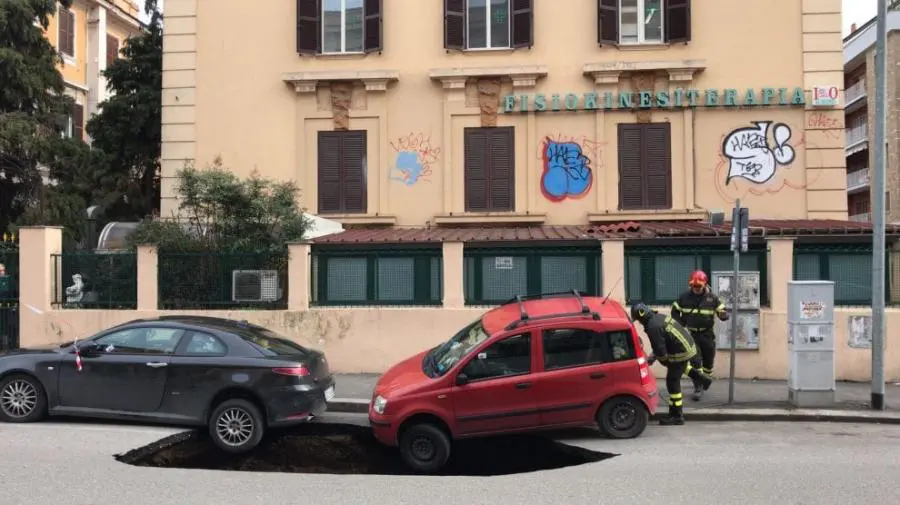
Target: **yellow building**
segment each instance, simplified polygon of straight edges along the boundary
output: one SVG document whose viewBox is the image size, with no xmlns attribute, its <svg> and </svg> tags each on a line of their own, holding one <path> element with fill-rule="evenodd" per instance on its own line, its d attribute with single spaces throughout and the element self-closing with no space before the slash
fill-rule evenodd
<svg viewBox="0 0 900 505">
<path fill-rule="evenodd" d="M 75 100 L 68 133 L 70 135 L 88 140 L 84 128 L 86 121 L 98 111 L 98 105 L 108 97 L 107 83 L 103 73 L 109 64 L 118 58 L 127 38 L 139 34 L 141 29 L 138 6 L 133 0 L 75 0 L 69 10 L 57 4 L 57 14 L 51 18 L 46 34 L 51 43 L 57 48 L 63 59 L 60 70 L 65 80 L 67 94 Z"/>
</svg>

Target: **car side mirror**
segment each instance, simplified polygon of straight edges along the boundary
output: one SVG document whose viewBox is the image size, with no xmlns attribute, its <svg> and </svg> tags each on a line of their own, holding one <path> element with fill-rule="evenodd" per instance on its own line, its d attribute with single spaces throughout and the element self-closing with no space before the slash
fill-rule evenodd
<svg viewBox="0 0 900 505">
<path fill-rule="evenodd" d="M 468 384 L 470 382 L 468 377 L 465 373 L 461 373 L 456 376 L 455 384 L 458 386 L 464 386 Z"/>
<path fill-rule="evenodd" d="M 91 341 L 84 341 L 86 342 L 81 342 L 76 345 L 77 350 L 80 355 L 85 356 L 93 356 L 101 354 L 101 349 L 99 345 L 95 342 Z"/>
</svg>

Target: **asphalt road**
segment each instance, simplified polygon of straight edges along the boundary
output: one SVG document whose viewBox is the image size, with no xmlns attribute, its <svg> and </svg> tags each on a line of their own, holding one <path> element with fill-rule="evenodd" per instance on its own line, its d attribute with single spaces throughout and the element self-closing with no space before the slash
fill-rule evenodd
<svg viewBox="0 0 900 505">
<path fill-rule="evenodd" d="M 651 427 L 640 440 L 604 441 L 585 431 L 561 433 L 558 438 L 567 443 L 622 455 L 596 464 L 543 472 L 491 478 L 346 476 L 226 472 L 138 468 L 119 463 L 112 457 L 178 431 L 134 426 L 50 423 L 28 425 L 0 424 L 0 502 L 4 505 L 62 503 L 77 505 L 151 505 L 205 503 L 230 504 L 263 504 L 280 503 L 412 505 L 463 504 L 602 504 L 607 505 L 646 503 L 666 505 L 713 503 L 718 505 L 751 504 L 890 503 L 896 501 L 896 476 L 900 474 L 900 426 L 787 423 L 691 423 L 683 427 Z M 359 415 L 334 415 L 330 420 L 364 422 Z"/>
</svg>

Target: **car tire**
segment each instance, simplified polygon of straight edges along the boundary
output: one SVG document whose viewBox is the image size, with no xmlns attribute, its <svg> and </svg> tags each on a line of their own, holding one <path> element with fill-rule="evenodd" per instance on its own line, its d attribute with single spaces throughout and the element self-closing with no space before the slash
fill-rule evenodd
<svg viewBox="0 0 900 505">
<path fill-rule="evenodd" d="M 643 402 L 633 396 L 616 396 L 605 401 L 598 410 L 596 417 L 596 422 L 602 434 L 610 438 L 619 439 L 636 438 L 644 432 L 649 422 L 649 413 Z"/>
<path fill-rule="evenodd" d="M 0 421 L 11 423 L 26 423 L 39 421 L 47 415 L 47 400 L 45 392 L 40 381 L 32 376 L 21 374 L 7 376 L 0 381 Z"/>
<path fill-rule="evenodd" d="M 442 468 L 448 460 L 451 452 L 451 441 L 447 434 L 437 426 L 427 423 L 419 423 L 411 426 L 403 430 L 399 440 L 399 447 L 403 461 L 410 468 L 417 473 L 426 474 L 434 473 Z"/>
<path fill-rule="evenodd" d="M 246 453 L 257 447 L 263 438 L 265 430 L 265 419 L 256 406 L 250 402 L 242 399 L 232 399 L 221 403 L 214 410 L 210 417 L 208 426 L 210 435 L 215 445 L 220 449 L 226 452 L 235 454 Z"/>
</svg>

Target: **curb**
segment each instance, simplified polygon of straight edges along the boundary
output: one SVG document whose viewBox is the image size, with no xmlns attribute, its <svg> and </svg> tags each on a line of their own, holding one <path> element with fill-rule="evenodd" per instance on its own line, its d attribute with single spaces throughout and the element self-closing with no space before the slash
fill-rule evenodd
<svg viewBox="0 0 900 505">
<path fill-rule="evenodd" d="M 687 420 L 704 421 L 769 421 L 792 422 L 831 422 L 885 424 L 900 425 L 900 412 L 831 410 L 825 409 L 790 409 L 736 408 L 703 408 L 701 409 L 685 409 L 685 416 Z M 328 404 L 328 411 L 340 413 L 368 413 L 369 401 L 360 399 L 336 398 Z M 666 414 L 661 411 L 651 417 L 654 421 L 660 419 Z"/>
</svg>

